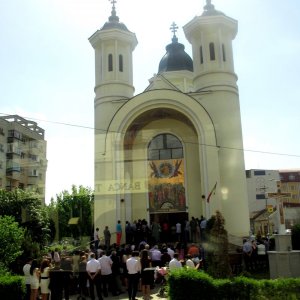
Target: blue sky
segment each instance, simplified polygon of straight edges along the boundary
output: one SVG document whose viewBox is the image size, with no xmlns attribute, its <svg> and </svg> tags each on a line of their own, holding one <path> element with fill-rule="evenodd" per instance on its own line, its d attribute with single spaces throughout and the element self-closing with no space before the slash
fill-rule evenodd
<svg viewBox="0 0 300 300">
<path fill-rule="evenodd" d="M 46 131 L 48 166 L 46 186 L 46 200 L 64 190 L 69 190 L 73 184 L 93 187 L 93 152 L 94 51 L 88 41 L 89 37 L 106 22 L 111 11 L 111 3 L 107 0 L 1 0 L 0 5 L 0 83 L 1 91 L 0 114 L 18 114 L 26 118 L 35 120 Z M 300 143 L 298 139 L 300 99 L 299 79 L 300 61 L 300 2 L 296 0 L 281 1 L 277 0 L 212 0 L 215 7 L 239 22 L 238 34 L 233 44 L 235 65 L 238 81 L 245 153 L 246 168 L 286 169 L 300 168 Z M 134 82 L 136 93 L 140 93 L 147 87 L 149 78 L 157 72 L 159 61 L 165 53 L 165 46 L 171 42 L 172 35 L 169 28 L 173 21 L 180 27 L 177 35 L 180 42 L 186 46 L 186 51 L 191 54 L 191 49 L 183 34 L 182 27 L 194 17 L 202 13 L 205 0 L 187 0 L 183 1 L 171 0 L 119 0 L 117 4 L 117 14 L 130 30 L 136 34 L 139 43 L 134 52 Z M 283 154 L 277 156 L 268 152 Z"/>
</svg>

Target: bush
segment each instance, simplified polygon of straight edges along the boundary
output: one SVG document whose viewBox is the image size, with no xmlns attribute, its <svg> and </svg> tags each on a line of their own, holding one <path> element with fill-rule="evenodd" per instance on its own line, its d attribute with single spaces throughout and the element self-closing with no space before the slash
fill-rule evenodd
<svg viewBox="0 0 300 300">
<path fill-rule="evenodd" d="M 5 276 L 0 276 L 0 291 L 1 299 L 18 300 L 22 300 L 25 294 L 25 284 L 24 280 L 22 276 L 18 276 L 4 275 Z"/>
<path fill-rule="evenodd" d="M 173 300 L 214 300 L 227 299 L 236 300 L 240 299 L 247 300 L 289 300 L 300 299 L 300 278 L 279 279 L 273 280 L 258 280 L 242 277 L 237 277 L 230 279 L 214 279 L 204 272 L 189 269 L 171 271 L 168 279 L 169 293 L 169 298 Z"/>
</svg>

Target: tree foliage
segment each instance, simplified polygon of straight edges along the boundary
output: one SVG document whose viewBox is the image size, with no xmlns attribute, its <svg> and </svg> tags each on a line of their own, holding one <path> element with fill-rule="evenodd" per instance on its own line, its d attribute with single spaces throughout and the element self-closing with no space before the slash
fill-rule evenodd
<svg viewBox="0 0 300 300">
<path fill-rule="evenodd" d="M 26 191 L 19 189 L 15 189 L 11 191 L 0 190 L 0 216 L 13 216 L 17 222 L 25 228 L 30 236 L 33 242 L 38 242 L 42 246 L 46 245 L 49 241 L 50 235 L 50 219 L 45 208 L 41 204 L 38 194 L 32 192 Z"/>
<path fill-rule="evenodd" d="M 94 196 L 93 191 L 89 188 L 81 186 L 77 187 L 73 184 L 71 192 L 64 191 L 57 196 L 56 203 L 53 199 L 48 207 L 53 211 L 56 210 L 58 215 L 59 239 L 66 237 L 71 236 L 75 238 L 86 235 L 90 236 L 92 229 L 92 211 Z M 71 217 L 78 217 L 79 221 L 78 225 L 69 225 L 68 222 Z"/>
<path fill-rule="evenodd" d="M 22 254 L 22 245 L 24 238 L 24 229 L 19 226 L 18 222 L 15 221 L 14 217 L 10 216 L 0 216 L 0 265 L 7 267 L 19 256 Z"/>
<path fill-rule="evenodd" d="M 226 278 L 231 274 L 229 261 L 228 250 L 228 236 L 227 232 L 225 228 L 225 220 L 220 212 L 216 210 L 216 215 L 212 216 L 211 227 L 209 231 L 208 238 L 209 236 L 207 261 L 208 267 L 207 272 L 212 276 L 216 278 Z"/>
</svg>

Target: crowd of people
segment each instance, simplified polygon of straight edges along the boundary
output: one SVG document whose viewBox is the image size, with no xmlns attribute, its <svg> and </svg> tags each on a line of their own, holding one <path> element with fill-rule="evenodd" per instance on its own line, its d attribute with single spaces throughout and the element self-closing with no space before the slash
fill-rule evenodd
<svg viewBox="0 0 300 300">
<path fill-rule="evenodd" d="M 120 222 L 117 223 L 116 229 L 119 233 L 116 237 L 116 242 L 111 244 L 111 234 L 109 229 L 106 225 L 100 238 L 100 228 L 96 228 L 93 241 L 86 250 L 82 251 L 77 250 L 70 253 L 65 247 L 61 252 L 56 249 L 40 259 L 28 259 L 23 268 L 27 287 L 26 300 L 35 300 L 39 297 L 43 300 L 69 300 L 70 294 L 79 294 L 83 300 L 86 296 L 93 300 L 97 297 L 102 299 L 110 294 L 115 297 L 121 293 L 127 293 L 130 300 L 136 299 L 137 291 L 141 290 L 144 300 L 150 299 L 150 289 L 154 286 L 155 280 L 168 271 L 185 266 L 197 269 L 203 267 L 204 254 L 198 243 L 191 243 L 190 236 L 185 235 L 184 229 L 179 231 L 178 224 L 176 228 L 176 242 L 162 243 L 163 232 L 172 228 L 164 229 L 164 224 L 158 226 L 158 234 L 154 233 L 156 229 L 157 223 L 153 222 L 150 227 L 145 220 L 139 220 L 132 225 L 126 221 L 125 230 L 125 237 L 126 243 L 121 244 L 123 230 Z M 197 233 L 193 237 L 197 242 Z"/>
</svg>

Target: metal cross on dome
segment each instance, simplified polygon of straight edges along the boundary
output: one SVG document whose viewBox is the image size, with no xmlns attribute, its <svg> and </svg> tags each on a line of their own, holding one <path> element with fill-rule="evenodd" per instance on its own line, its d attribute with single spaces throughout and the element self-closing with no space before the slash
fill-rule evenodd
<svg viewBox="0 0 300 300">
<path fill-rule="evenodd" d="M 117 0 L 108 0 L 110 2 L 112 2 L 110 3 L 114 6 L 112 7 L 115 8 L 115 4 L 117 3 Z"/>
<path fill-rule="evenodd" d="M 172 23 L 170 28 L 171 32 L 173 32 L 174 37 L 175 35 L 175 34 L 177 31 L 178 27 L 174 21 L 173 23 Z"/>
</svg>

